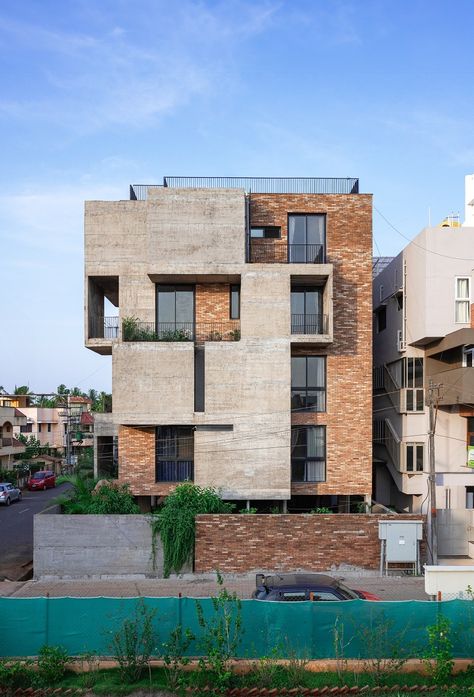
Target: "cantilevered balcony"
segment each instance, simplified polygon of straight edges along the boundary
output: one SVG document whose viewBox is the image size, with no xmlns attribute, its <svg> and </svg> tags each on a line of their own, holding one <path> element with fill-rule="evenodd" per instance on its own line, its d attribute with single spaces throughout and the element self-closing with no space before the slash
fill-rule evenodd
<svg viewBox="0 0 474 697">
<path fill-rule="evenodd" d="M 152 342 L 194 342 L 199 343 L 223 341 L 240 341 L 240 320 L 229 320 L 225 322 L 196 323 L 188 322 L 164 322 L 160 323 L 144 322 L 133 319 L 124 319 L 122 326 L 122 340 L 128 342 L 141 342 L 145 341 Z"/>
</svg>

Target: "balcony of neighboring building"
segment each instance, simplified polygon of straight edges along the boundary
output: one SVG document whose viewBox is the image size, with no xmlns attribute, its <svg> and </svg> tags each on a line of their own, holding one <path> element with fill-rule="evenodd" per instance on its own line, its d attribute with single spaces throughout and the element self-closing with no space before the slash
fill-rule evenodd
<svg viewBox="0 0 474 697">
<path fill-rule="evenodd" d="M 86 319 L 86 346 L 98 353 L 104 355 L 111 355 L 113 342 L 119 338 L 119 317 L 115 314 L 119 306 L 119 279 L 115 276 L 89 276 L 87 280 Z"/>
<path fill-rule="evenodd" d="M 427 379 L 440 386 L 440 406 L 461 405 L 459 406 L 472 405 L 474 390 L 474 328 L 465 328 L 451 333 L 425 351 Z"/>
<path fill-rule="evenodd" d="M 428 448 L 422 436 L 404 439 L 401 438 L 390 419 L 376 419 L 373 423 L 374 462 L 385 464 L 399 491 L 409 495 L 420 495 L 426 492 L 426 479 L 428 467 Z"/>
</svg>

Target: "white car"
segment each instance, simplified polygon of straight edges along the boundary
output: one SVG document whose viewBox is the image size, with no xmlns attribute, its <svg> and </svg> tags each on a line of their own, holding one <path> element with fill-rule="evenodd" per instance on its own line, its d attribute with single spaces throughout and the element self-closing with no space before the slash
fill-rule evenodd
<svg viewBox="0 0 474 697">
<path fill-rule="evenodd" d="M 4 482 L 0 482 L 0 504 L 4 504 L 8 507 L 14 500 L 20 501 L 22 497 L 21 491 L 10 483 Z"/>
</svg>

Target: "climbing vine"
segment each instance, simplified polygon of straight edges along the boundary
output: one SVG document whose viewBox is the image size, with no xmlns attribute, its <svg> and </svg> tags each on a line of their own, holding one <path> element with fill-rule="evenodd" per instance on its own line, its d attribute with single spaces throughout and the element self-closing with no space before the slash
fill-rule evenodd
<svg viewBox="0 0 474 697">
<path fill-rule="evenodd" d="M 164 576 L 168 577 L 171 572 L 179 573 L 183 566 L 192 559 L 195 539 L 195 516 L 199 514 L 226 513 L 232 513 L 235 504 L 225 503 L 213 488 L 202 488 L 191 483 L 184 483 L 176 488 L 166 499 L 160 511 L 151 517 L 152 537 L 152 553 L 153 565 L 155 565 L 156 555 L 156 535 L 160 535 L 163 548 L 164 564 Z"/>
</svg>

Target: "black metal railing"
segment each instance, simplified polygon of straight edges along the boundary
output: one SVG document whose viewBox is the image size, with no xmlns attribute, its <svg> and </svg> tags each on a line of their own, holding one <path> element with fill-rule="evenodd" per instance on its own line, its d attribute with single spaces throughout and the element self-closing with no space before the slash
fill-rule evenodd
<svg viewBox="0 0 474 697">
<path fill-rule="evenodd" d="M 119 334 L 119 316 L 112 316 L 114 317 L 92 318 L 89 322 L 89 338 L 91 339 L 95 338 L 112 339 L 118 338 Z"/>
<path fill-rule="evenodd" d="M 325 263 L 325 247 L 321 244 L 288 244 L 288 263 L 319 263 L 317 264 Z"/>
<path fill-rule="evenodd" d="M 300 194 L 359 194 L 359 179 L 350 177 L 344 178 L 252 177 L 171 177 L 165 176 L 162 185 L 154 184 L 138 184 L 130 185 L 130 200 L 146 200 L 149 189 L 165 187 L 176 188 L 220 188 L 243 189 L 251 193 Z"/>
<path fill-rule="evenodd" d="M 172 460 L 170 461 L 163 460 L 158 462 L 156 468 L 156 482 L 174 482 L 193 481 L 193 461 L 190 460 L 186 461 L 180 461 Z"/>
<path fill-rule="evenodd" d="M 160 341 L 167 342 L 195 341 L 200 344 L 209 341 L 240 341 L 240 320 L 229 320 L 225 322 L 200 323 L 186 322 L 161 322 L 157 324 L 150 322 L 143 322 L 132 319 L 124 319 L 122 327 L 122 336 L 124 341 Z"/>
<path fill-rule="evenodd" d="M 291 334 L 328 334 L 328 319 L 327 315 L 317 314 L 295 314 L 291 313 Z"/>
</svg>

